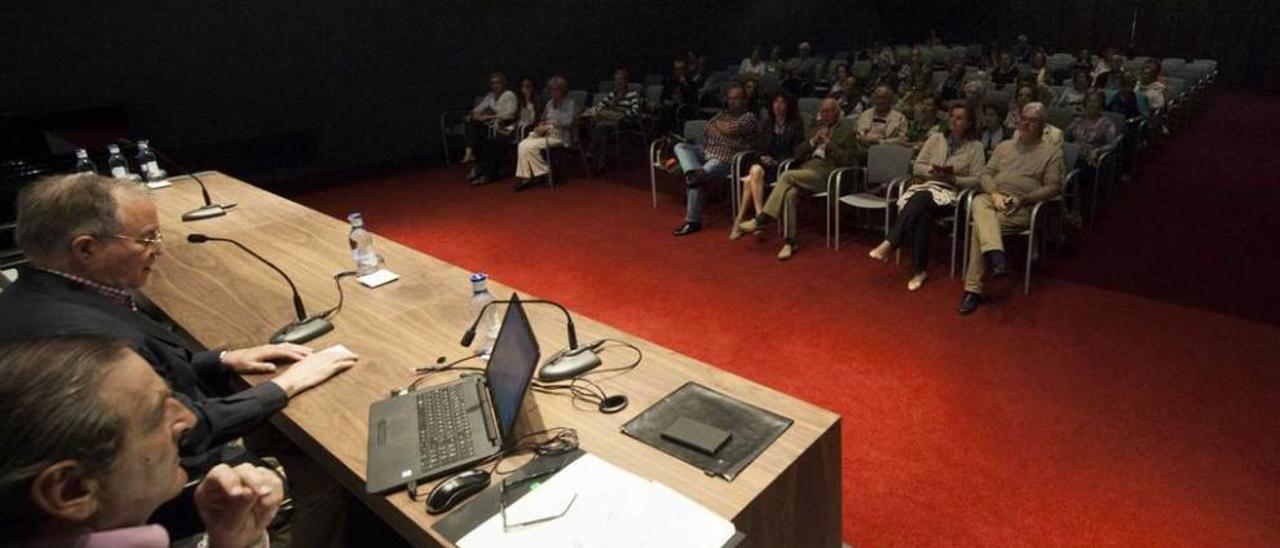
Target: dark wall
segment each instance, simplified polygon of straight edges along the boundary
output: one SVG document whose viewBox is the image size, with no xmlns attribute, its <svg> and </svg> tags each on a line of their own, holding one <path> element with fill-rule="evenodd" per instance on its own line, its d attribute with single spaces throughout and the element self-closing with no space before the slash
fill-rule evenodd
<svg viewBox="0 0 1280 548">
<path fill-rule="evenodd" d="M 1126 40 L 1129 11 L 1104 1 L 1028 1 L 965 2 L 938 0 L 910 3 L 846 1 L 727 0 L 674 3 L 565 0 L 438 2 L 282 2 L 277 0 L 237 3 L 199 1 L 74 3 L 25 1 L 0 5 L 0 112 L 58 111 L 102 104 L 125 104 L 136 136 L 151 138 L 154 145 L 185 152 L 196 168 L 215 168 L 257 148 L 286 151 L 293 145 L 314 149 L 282 164 L 288 176 L 297 177 L 407 159 L 439 157 L 438 117 L 441 110 L 466 105 L 483 86 L 484 74 L 496 68 L 515 78 L 526 73 L 544 79 L 554 72 L 566 75 L 574 88 L 592 89 L 617 65 L 631 66 L 635 75 L 666 70 L 670 53 L 694 47 L 712 54 L 714 68 L 736 59 L 753 43 L 781 43 L 791 50 L 800 39 L 827 51 L 921 39 L 934 27 L 950 42 L 1008 40 L 1022 31 L 1055 48 Z M 1193 57 L 1212 56 L 1224 59 L 1224 68 L 1261 74 L 1275 59 L 1274 3 L 1257 0 L 1172 0 L 1139 23 L 1138 50 Z"/>
</svg>

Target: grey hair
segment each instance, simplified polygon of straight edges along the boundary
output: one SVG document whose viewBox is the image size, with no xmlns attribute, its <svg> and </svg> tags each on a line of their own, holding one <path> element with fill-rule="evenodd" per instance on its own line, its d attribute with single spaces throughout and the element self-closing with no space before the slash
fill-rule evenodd
<svg viewBox="0 0 1280 548">
<path fill-rule="evenodd" d="M 549 79 L 547 86 L 549 88 L 559 88 L 567 92 L 569 87 L 567 79 L 562 76 L 554 76 Z"/>
<path fill-rule="evenodd" d="M 1040 102 L 1028 102 L 1022 109 L 1020 114 L 1024 116 L 1032 115 L 1043 121 L 1047 121 L 1047 110 L 1044 104 Z"/>
<path fill-rule="evenodd" d="M 148 194 L 136 184 L 88 173 L 53 176 L 36 181 L 22 190 L 17 197 L 17 227 L 15 233 L 16 243 L 26 256 L 37 264 L 68 252 L 70 241 L 77 236 L 86 234 L 99 235 L 116 234 L 122 229 L 117 209 L 121 198 L 146 199 Z"/>
<path fill-rule="evenodd" d="M 0 495 L 0 538 L 20 537 L 23 529 L 39 524 L 39 511 L 33 506 L 31 489 L 34 481 L 42 471 L 61 461 L 74 460 L 83 474 L 94 475 L 106 471 L 113 463 L 121 447 L 125 429 L 123 418 L 104 404 L 100 386 L 129 348 L 124 342 L 100 336 L 71 336 L 0 343 L 0 420 Z"/>
</svg>

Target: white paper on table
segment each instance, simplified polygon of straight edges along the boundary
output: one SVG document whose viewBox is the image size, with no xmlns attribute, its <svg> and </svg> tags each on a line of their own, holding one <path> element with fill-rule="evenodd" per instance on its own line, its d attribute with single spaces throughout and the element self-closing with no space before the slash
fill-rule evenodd
<svg viewBox="0 0 1280 548">
<path fill-rule="evenodd" d="M 666 547 L 670 546 L 720 548 L 735 534 L 734 526 L 727 520 L 665 486 L 630 473 L 588 453 L 580 457 L 547 481 L 507 508 L 509 522 L 517 523 L 528 519 L 558 514 L 576 493 L 576 497 L 564 516 L 549 521 L 523 526 L 504 532 L 501 513 L 493 516 L 458 541 L 459 548 L 522 547 L 547 547 L 564 546 L 578 548 L 602 547 L 617 548 Z"/>
<path fill-rule="evenodd" d="M 173 184 L 167 179 L 160 179 L 162 180 L 149 181 L 145 184 L 148 188 L 154 190 L 163 188 L 171 186 Z"/>
</svg>

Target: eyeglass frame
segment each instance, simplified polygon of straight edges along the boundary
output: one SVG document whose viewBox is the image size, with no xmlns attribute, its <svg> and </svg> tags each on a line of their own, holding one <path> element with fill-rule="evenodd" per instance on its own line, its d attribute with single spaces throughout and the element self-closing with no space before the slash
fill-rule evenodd
<svg viewBox="0 0 1280 548">
<path fill-rule="evenodd" d="M 507 489 L 514 487 L 557 473 L 562 468 L 558 465 L 556 468 L 539 472 L 513 481 L 509 478 L 504 478 L 500 485 L 499 502 L 504 532 L 508 532 L 512 529 L 549 521 L 557 519 L 566 515 L 578 497 L 576 491 L 564 508 L 558 514 L 550 515 L 523 522 L 509 523 L 507 516 Z"/>
<path fill-rule="evenodd" d="M 149 248 L 158 248 L 162 246 L 164 241 L 162 233 L 157 229 L 152 236 L 131 236 L 116 234 L 100 234 L 95 236 L 101 237 L 129 241 L 142 245 Z"/>
</svg>

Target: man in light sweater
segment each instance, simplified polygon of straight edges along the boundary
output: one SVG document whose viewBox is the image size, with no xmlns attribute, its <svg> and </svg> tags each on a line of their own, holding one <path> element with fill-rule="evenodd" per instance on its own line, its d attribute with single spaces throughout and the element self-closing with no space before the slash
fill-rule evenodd
<svg viewBox="0 0 1280 548">
<path fill-rule="evenodd" d="M 981 304 L 984 274 L 989 271 L 993 276 L 1007 274 L 1007 260 L 1002 239 L 1002 230 L 1023 229 L 1029 226 L 1031 208 L 1037 203 L 1054 198 L 1061 192 L 1064 178 L 1064 169 L 1061 145 L 1045 142 L 1043 137 L 1047 114 L 1043 103 L 1033 102 L 1024 106 L 1020 114 L 1018 137 L 1000 143 L 995 149 L 979 179 L 983 193 L 973 199 L 971 210 L 973 224 L 968 265 L 965 278 L 965 292 L 957 312 L 966 316 Z"/>
</svg>

